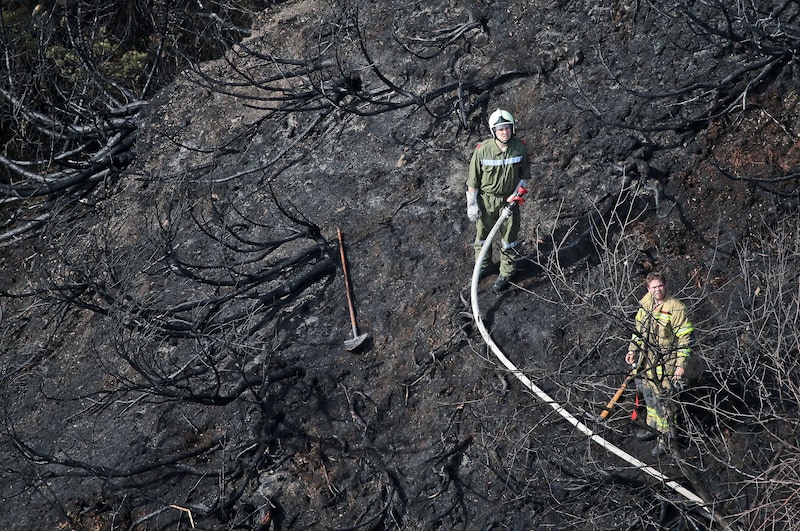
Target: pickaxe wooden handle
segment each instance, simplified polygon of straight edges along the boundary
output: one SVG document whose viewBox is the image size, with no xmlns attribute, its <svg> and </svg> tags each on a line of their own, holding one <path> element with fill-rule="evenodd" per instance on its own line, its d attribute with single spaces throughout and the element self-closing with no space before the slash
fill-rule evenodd
<svg viewBox="0 0 800 531">
<path fill-rule="evenodd" d="M 611 410 L 621 397 L 630 381 L 635 375 L 635 371 L 631 371 L 625 379 L 622 384 L 607 404 L 601 413 L 600 416 L 601 419 L 606 419 L 610 413 Z"/>
</svg>

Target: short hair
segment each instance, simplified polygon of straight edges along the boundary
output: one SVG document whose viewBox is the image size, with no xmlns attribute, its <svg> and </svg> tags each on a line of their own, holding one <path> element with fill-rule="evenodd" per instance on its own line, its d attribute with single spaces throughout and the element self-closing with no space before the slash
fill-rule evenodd
<svg viewBox="0 0 800 531">
<path fill-rule="evenodd" d="M 666 280 L 664 276 L 661 272 L 657 271 L 653 271 L 646 276 L 645 283 L 648 286 L 650 282 L 654 280 L 659 280 L 666 285 Z"/>
</svg>

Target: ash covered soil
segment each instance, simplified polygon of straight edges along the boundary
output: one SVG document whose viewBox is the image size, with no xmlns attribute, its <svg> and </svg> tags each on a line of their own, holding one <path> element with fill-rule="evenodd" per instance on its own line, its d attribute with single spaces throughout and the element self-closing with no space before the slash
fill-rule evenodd
<svg viewBox="0 0 800 531">
<path fill-rule="evenodd" d="M 703 102 L 676 104 L 637 95 L 667 92 L 697 79 L 723 79 L 735 67 L 734 52 L 701 45 L 649 6 L 614 1 L 605 8 L 590 2 L 475 2 L 369 4 L 358 14 L 372 62 L 409 92 L 422 93 L 458 80 L 485 80 L 487 89 L 465 96 L 473 111 L 463 120 L 457 95 L 369 116 L 314 111 L 274 112 L 211 89 L 187 74 L 154 100 L 143 123 L 138 158 L 125 179 L 97 193 L 96 201 L 72 225 L 4 256 L 5 290 L 26 283 L 25 260 L 42 260 L 55 274 L 80 261 L 81 251 L 57 252 L 64 241 L 106 246 L 129 258 L 140 241 L 183 221 L 165 214 L 177 204 L 194 204 L 209 221 L 242 212 L 277 231 L 307 225 L 336 270 L 274 314 L 257 363 L 267 371 L 298 370 L 262 394 L 213 405 L 125 396 L 126 408 L 92 411 L 92 400 L 114 386 L 108 374 L 123 380 L 130 371 L 110 366 L 119 336 L 104 316 L 87 311 L 44 308 L 19 340 L 19 357 L 36 360 L 11 382 L 14 431 L 36 448 L 51 448 L 62 464 L 48 483 L 3 480 L 2 526 L 7 529 L 186 529 L 188 517 L 170 504 L 202 513 L 223 490 L 241 489 L 233 504 L 196 523 L 202 529 L 645 529 L 685 525 L 685 500 L 589 441 L 529 392 L 493 357 L 474 325 L 469 291 L 474 227 L 466 218 L 464 199 L 467 164 L 475 144 L 487 137 L 486 116 L 497 107 L 511 110 L 529 150 L 534 178 L 523 211 L 521 269 L 508 292 L 492 292 L 492 277 L 481 282 L 478 294 L 484 321 L 498 345 L 530 379 L 578 416 L 599 411 L 625 377 L 623 357 L 643 275 L 662 269 L 689 305 L 699 332 L 685 421 L 699 430 L 681 440 L 680 455 L 652 459 L 649 444 L 634 439 L 629 391 L 605 424 L 588 423 L 613 442 L 687 487 L 719 500 L 721 514 L 746 513 L 729 459 L 745 461 L 757 438 L 747 427 L 715 426 L 705 410 L 691 406 L 716 391 L 706 375 L 709 363 L 725 364 L 708 346 L 728 300 L 741 294 L 741 263 L 736 244 L 754 237 L 759 228 L 797 215 L 796 179 L 767 188 L 720 172 L 720 164 L 735 175 L 789 171 L 797 167 L 796 134 L 796 65 L 790 61 L 747 96 L 747 105 L 735 117 L 661 129 Z M 263 16 L 248 46 L 287 58 L 304 55 L 331 7 L 322 1 L 280 3 Z M 127 471 L 166 454 L 205 446 L 219 448 L 166 473 L 157 471 L 146 478 L 109 475 L 98 469 L 64 474 L 72 457 Z M 481 22 L 424 62 L 397 44 L 472 20 Z M 343 231 L 358 327 L 370 337 L 358 352 L 344 350 L 352 334 L 336 234 Z M 167 270 L 154 269 L 136 289 L 182 298 L 190 289 Z M 634 245 L 622 259 L 597 241 L 597 232 L 627 236 Z M 202 234 L 174 230 L 180 244 L 202 257 Z M 245 471 L 224 487 L 200 481 L 229 467 Z M 355 61 L 366 87 L 379 82 L 371 70 Z M 2 453 L 6 463 L 18 455 L 10 443 Z M 225 77 L 226 62 L 206 66 Z"/>
</svg>

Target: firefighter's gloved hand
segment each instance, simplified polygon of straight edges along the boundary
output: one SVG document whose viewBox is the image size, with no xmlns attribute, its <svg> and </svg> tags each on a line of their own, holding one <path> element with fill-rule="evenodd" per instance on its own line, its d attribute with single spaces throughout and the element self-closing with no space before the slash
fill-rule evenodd
<svg viewBox="0 0 800 531">
<path fill-rule="evenodd" d="M 475 222 L 481 217 L 481 211 L 477 201 L 478 190 L 469 191 L 468 189 L 466 193 L 467 203 L 467 216 L 470 221 Z"/>
<path fill-rule="evenodd" d="M 680 393 L 686 389 L 686 384 L 685 379 L 682 378 L 678 379 L 674 379 L 671 383 L 671 389 L 673 394 L 675 395 Z"/>
<path fill-rule="evenodd" d="M 527 181 L 523 179 L 519 181 L 517 185 L 514 193 L 507 198 L 507 202 L 519 205 L 523 205 L 525 201 L 523 197 L 528 191 L 527 185 Z"/>
</svg>

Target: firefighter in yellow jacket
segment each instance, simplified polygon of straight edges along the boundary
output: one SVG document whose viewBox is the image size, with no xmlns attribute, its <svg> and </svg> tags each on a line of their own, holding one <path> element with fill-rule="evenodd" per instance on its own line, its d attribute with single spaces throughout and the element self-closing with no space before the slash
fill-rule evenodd
<svg viewBox="0 0 800 531">
<path fill-rule="evenodd" d="M 636 332 L 633 336 L 625 359 L 628 364 L 638 367 L 639 382 L 646 404 L 647 417 L 646 422 L 650 430 L 643 430 L 636 434 L 640 440 L 651 440 L 657 438 L 658 442 L 651 452 L 654 457 L 667 452 L 671 418 L 669 402 L 670 390 L 683 384 L 686 363 L 691 353 L 691 345 L 694 328 L 687 316 L 684 304 L 668 294 L 664 277 L 659 272 L 652 272 L 646 278 L 647 292 L 639 302 L 639 307 L 635 319 Z"/>
</svg>

